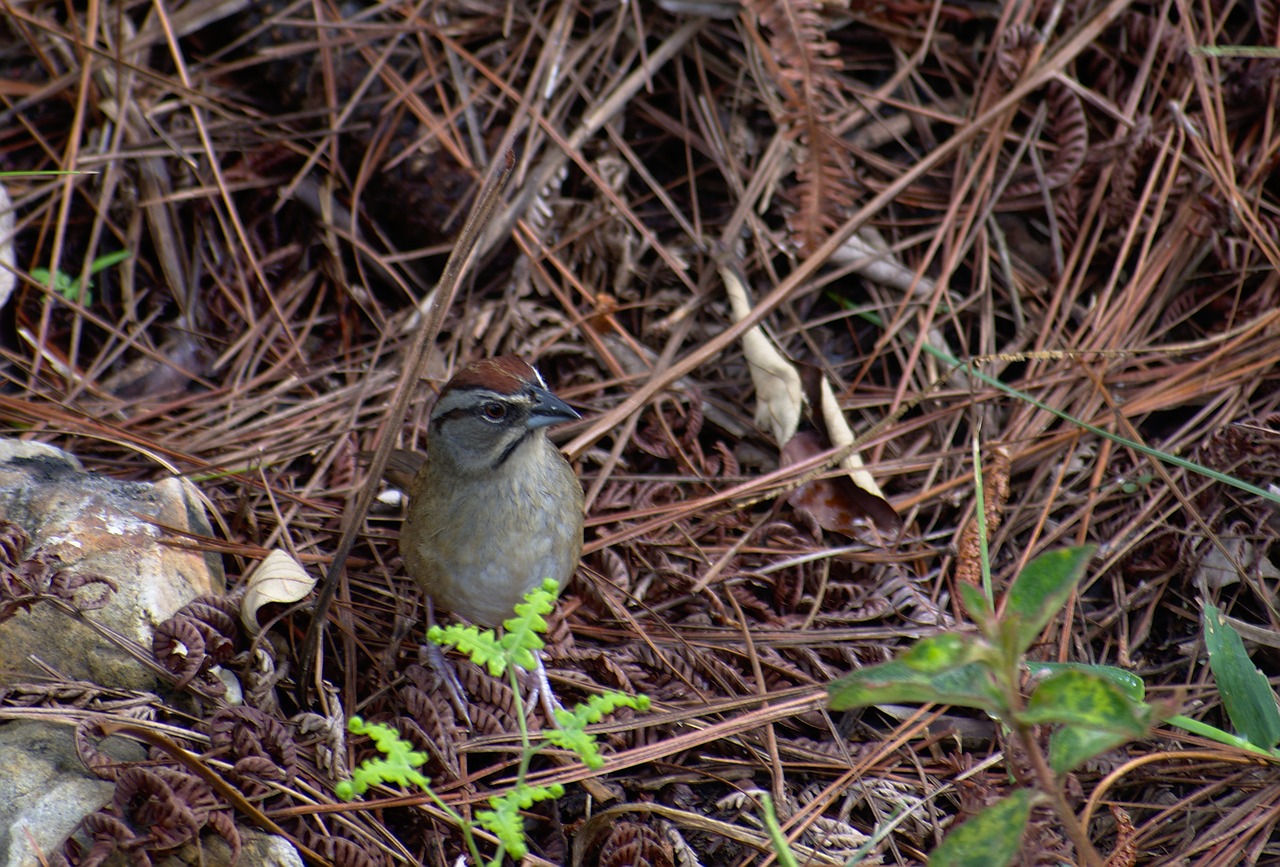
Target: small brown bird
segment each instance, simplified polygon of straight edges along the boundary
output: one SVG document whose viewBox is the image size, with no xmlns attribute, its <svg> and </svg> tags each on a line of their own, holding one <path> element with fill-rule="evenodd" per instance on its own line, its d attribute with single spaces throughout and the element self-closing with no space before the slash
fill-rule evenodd
<svg viewBox="0 0 1280 867">
<path fill-rule="evenodd" d="M 410 473 L 408 513 L 401 531 L 400 547 L 407 570 L 437 607 L 453 612 L 477 624 L 495 627 L 508 618 L 526 593 L 550 577 L 564 586 L 576 570 L 583 542 L 583 490 L 570 465 L 546 435 L 546 426 L 581 416 L 551 392 L 535 369 L 520 358 L 506 356 L 474 362 L 456 374 L 445 386 L 431 414 L 426 458 L 411 452 L 395 452 L 389 477 L 394 481 Z"/>
</svg>

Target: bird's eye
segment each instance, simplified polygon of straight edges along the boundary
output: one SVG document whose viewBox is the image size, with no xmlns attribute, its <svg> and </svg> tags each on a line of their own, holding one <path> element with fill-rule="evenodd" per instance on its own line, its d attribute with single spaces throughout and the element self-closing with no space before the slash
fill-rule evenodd
<svg viewBox="0 0 1280 867">
<path fill-rule="evenodd" d="M 508 410 L 505 404 L 495 401 L 491 401 L 486 403 L 481 407 L 481 411 L 485 419 L 492 422 L 500 422 L 506 418 Z"/>
</svg>

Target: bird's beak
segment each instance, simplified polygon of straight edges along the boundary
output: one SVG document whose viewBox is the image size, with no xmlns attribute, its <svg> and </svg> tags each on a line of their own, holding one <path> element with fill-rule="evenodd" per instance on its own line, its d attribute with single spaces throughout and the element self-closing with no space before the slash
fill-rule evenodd
<svg viewBox="0 0 1280 867">
<path fill-rule="evenodd" d="M 535 389 L 534 394 L 535 401 L 527 420 L 526 425 L 530 430 L 580 418 L 580 414 L 559 398 L 546 389 Z"/>
</svg>

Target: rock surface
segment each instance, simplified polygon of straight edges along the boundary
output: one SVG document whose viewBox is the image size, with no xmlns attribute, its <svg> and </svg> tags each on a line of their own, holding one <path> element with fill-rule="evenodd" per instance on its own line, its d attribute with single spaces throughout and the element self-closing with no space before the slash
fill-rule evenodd
<svg viewBox="0 0 1280 867">
<path fill-rule="evenodd" d="M 29 539 L 17 560 L 47 564 L 44 572 L 68 575 L 72 583 L 89 575 L 103 576 L 115 585 L 89 584 L 69 595 L 67 606 L 41 601 L 6 622 L 0 630 L 0 685 L 47 673 L 29 659 L 33 656 L 60 674 L 114 688 L 151 691 L 158 684 L 153 673 L 134 656 L 101 633 L 107 631 L 139 646 L 143 658 L 149 658 L 154 627 L 198 595 L 226 591 L 219 558 L 165 544 L 166 531 L 158 525 L 201 535 L 212 535 L 197 489 L 184 479 L 167 479 L 154 484 L 124 481 L 85 472 L 77 459 L 51 446 L 11 439 L 0 439 L 0 521 L 20 526 Z M 75 608 L 91 607 L 105 595 L 105 605 L 76 613 Z M 83 620 L 99 623 L 100 631 Z"/>
<path fill-rule="evenodd" d="M 9 867 L 38 867 L 49 854 L 61 850 L 62 843 L 86 815 L 99 809 L 111 799 L 115 786 L 92 775 L 85 768 L 74 748 L 74 728 L 51 722 L 19 720 L 0 725 L 0 768 L 6 769 L 0 776 L 0 861 Z M 112 737 L 99 746 L 103 752 L 120 761 L 141 761 L 146 752 L 137 743 Z"/>
<path fill-rule="evenodd" d="M 0 437 L 0 692 L 17 697 L 16 709 L 27 706 L 26 696 L 76 680 L 87 692 L 150 693 L 160 684 L 151 661 L 154 628 L 198 595 L 226 592 L 220 558 L 166 544 L 171 530 L 208 536 L 212 534 L 198 491 L 186 480 L 168 479 L 153 484 L 124 481 L 86 472 L 77 459 L 51 446 Z M 85 817 L 111 801 L 117 785 L 92 775 L 75 752 L 74 729 L 61 717 L 47 721 L 36 708 L 29 717 L 0 724 L 0 862 L 13 867 L 36 867 L 61 853 L 64 842 Z M 137 743 L 118 737 L 105 739 L 100 749 L 120 762 L 142 761 L 146 753 Z M 273 853 L 269 860 L 239 863 L 289 863 Z"/>
</svg>

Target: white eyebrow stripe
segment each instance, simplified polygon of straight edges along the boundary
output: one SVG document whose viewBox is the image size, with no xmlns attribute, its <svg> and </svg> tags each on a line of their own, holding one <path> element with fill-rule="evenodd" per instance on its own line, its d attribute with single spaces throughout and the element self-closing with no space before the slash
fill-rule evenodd
<svg viewBox="0 0 1280 867">
<path fill-rule="evenodd" d="M 431 415 L 433 419 L 457 410 L 472 411 L 486 401 L 495 400 L 511 404 L 522 404 L 531 408 L 533 402 L 525 393 L 503 394 L 481 386 L 466 386 L 452 388 L 440 398 L 432 409 Z"/>
</svg>

